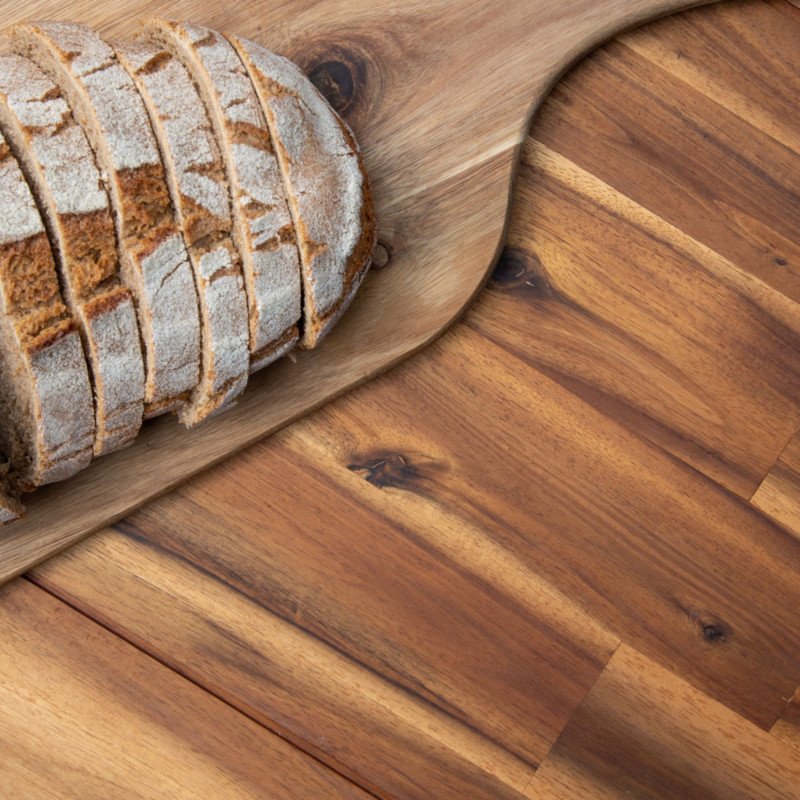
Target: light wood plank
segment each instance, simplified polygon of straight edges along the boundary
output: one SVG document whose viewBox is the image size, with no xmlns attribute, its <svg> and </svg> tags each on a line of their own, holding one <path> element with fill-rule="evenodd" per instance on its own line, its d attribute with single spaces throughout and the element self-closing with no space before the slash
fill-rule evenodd
<svg viewBox="0 0 800 800">
<path fill-rule="evenodd" d="M 523 152 L 517 205 L 512 217 L 508 246 L 485 293 L 467 316 L 467 323 L 544 372 L 603 411 L 743 497 L 749 499 L 800 422 L 800 306 L 541 143 L 529 137 Z M 665 102 L 678 102 L 683 93 L 675 86 L 663 91 Z M 741 149 L 750 146 L 744 124 L 739 131 Z"/>
<path fill-rule="evenodd" d="M 622 645 L 527 788 L 527 796 L 541 800 L 613 800 L 627 798 L 706 800 L 795 800 L 800 784 L 800 762 L 778 740 L 752 725 L 627 646 Z"/>
<path fill-rule="evenodd" d="M 41 800 L 109 800 L 116 797 L 127 800 L 236 799 L 317 797 L 367 800 L 367 794 L 247 718 L 121 640 L 27 581 L 19 581 L 0 590 L 0 789 L 3 798 Z"/>
<path fill-rule="evenodd" d="M 531 112 L 566 65 L 614 32 L 659 14 L 697 4 L 703 0 L 538 0 L 489 6 L 480 0 L 348 0 L 310 0 L 264 5 L 253 0 L 221 5 L 195 0 L 126 0 L 108 5 L 81 0 L 69 4 L 69 18 L 90 23 L 112 38 L 127 38 L 136 28 L 136 19 L 152 14 L 185 19 L 255 39 L 297 61 L 330 88 L 330 76 L 341 75 L 349 99 L 343 108 L 363 149 L 374 192 L 381 237 L 393 253 L 391 266 L 372 276 L 343 323 L 320 351 L 301 354 L 256 379 L 238 409 L 188 434 L 168 419 L 154 422 L 132 448 L 107 458 L 71 481 L 35 495 L 28 518 L 0 537 L 0 579 L 6 579 L 128 512 L 208 466 L 385 369 L 427 344 L 453 322 L 481 287 L 503 236 L 514 168 Z M 22 9 L 26 18 L 62 18 L 63 2 L 33 0 Z M 20 6 L 7 0 L 0 4 L 0 27 L 19 20 Z M 159 471 L 146 467 L 158 453 Z"/>
</svg>

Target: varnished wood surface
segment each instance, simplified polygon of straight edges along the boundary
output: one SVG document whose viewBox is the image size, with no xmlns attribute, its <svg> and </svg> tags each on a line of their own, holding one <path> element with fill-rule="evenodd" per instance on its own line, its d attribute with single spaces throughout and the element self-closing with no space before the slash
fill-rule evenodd
<svg viewBox="0 0 800 800">
<path fill-rule="evenodd" d="M 800 433 L 791 439 L 754 494 L 752 500 L 754 505 L 782 524 L 800 539 Z"/>
<path fill-rule="evenodd" d="M 126 0 L 104 5 L 88 0 L 70 2 L 68 17 L 91 24 L 112 38 L 124 38 L 136 29 L 136 20 L 148 15 L 181 18 L 254 39 L 297 61 L 331 96 L 350 122 L 362 147 L 375 199 L 381 241 L 391 254 L 391 268 L 370 274 L 352 309 L 321 349 L 285 360 L 256 377 L 237 408 L 187 433 L 167 417 L 149 424 L 132 447 L 98 461 L 75 480 L 47 488 L 31 499 L 28 518 L 0 534 L 0 580 L 6 579 L 120 517 L 150 499 L 415 352 L 438 335 L 460 315 L 482 284 L 502 242 L 513 174 L 530 115 L 561 70 L 612 33 L 671 10 L 697 5 L 701 0 L 529 0 L 491 5 L 479 0 L 347 0 L 289 0 L 268 5 L 252 0 L 223 4 L 194 0 Z M 63 2 L 40 0 L 19 5 L 0 1 L 0 28 L 20 18 L 62 18 Z M 159 470 L 148 469 L 155 458 Z"/>
<path fill-rule="evenodd" d="M 546 800 L 612 800 L 631 797 L 703 799 L 721 797 L 748 800 L 755 797 L 796 798 L 800 784 L 800 767 L 795 754 L 775 737 L 756 728 L 636 652 L 622 644 L 577 711 L 529 786 L 532 796 Z"/>
<path fill-rule="evenodd" d="M 8 800 L 94 800 L 192 797 L 237 798 L 278 798 L 323 797 L 357 800 L 368 795 L 308 758 L 271 733 L 25 580 L 0 588 L 0 636 L 4 642 L 0 659 L 0 796 Z"/>
<path fill-rule="evenodd" d="M 799 796 L 800 537 L 785 510 L 800 507 L 796 476 L 800 357 L 791 218 L 797 217 L 800 161 L 789 134 L 797 120 L 788 100 L 800 89 L 800 11 L 782 1 L 751 0 L 694 10 L 616 39 L 569 73 L 546 103 L 525 144 L 507 247 L 489 285 L 460 324 L 415 358 L 174 491 L 21 578 L 27 606 L 43 595 L 44 618 L 30 619 L 42 652 L 66 650 L 96 666 L 75 669 L 98 692 L 87 712 L 56 698 L 38 706 L 38 692 L 59 682 L 19 636 L 7 636 L 0 664 L 21 741 L 92 726 L 101 695 L 143 715 L 130 725 L 145 737 L 162 694 L 213 695 L 160 730 L 164 751 L 195 712 L 201 732 L 218 705 L 294 752 L 295 797 L 316 796 L 301 781 L 327 780 L 341 792 L 363 790 L 382 798 L 599 798 L 796 800 Z M 109 653 L 147 661 L 165 685 L 139 689 L 135 707 L 108 663 L 87 658 L 69 626 L 46 621 L 59 610 L 81 630 L 96 628 Z M 80 769 L 74 754 L 85 751 L 86 770 L 96 776 L 112 747 L 81 750 L 80 741 L 64 757 L 65 775 Z M 251 769 L 247 757 L 199 748 L 198 761 L 222 759 L 229 771 Z M 37 765 L 10 746 L 19 782 Z M 172 761 L 152 756 L 147 765 L 152 776 L 171 775 Z M 753 86 L 736 85 L 737 52 Z M 113 780 L 133 781 L 124 760 Z M 271 796 L 268 777 L 252 795 Z M 768 271 L 775 259 L 786 259 L 785 272 Z M 160 797 L 147 783 L 140 796 Z"/>
</svg>

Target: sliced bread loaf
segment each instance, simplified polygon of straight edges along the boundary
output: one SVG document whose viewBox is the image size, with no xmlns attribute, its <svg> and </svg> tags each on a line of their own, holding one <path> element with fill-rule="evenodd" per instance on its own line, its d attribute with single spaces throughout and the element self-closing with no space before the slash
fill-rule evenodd
<svg viewBox="0 0 800 800">
<path fill-rule="evenodd" d="M 259 369 L 285 353 L 296 343 L 301 312 L 301 280 L 299 259 L 291 217 L 284 194 L 283 183 L 264 117 L 252 84 L 236 52 L 221 34 L 195 25 L 150 19 L 145 23 L 144 38 L 178 57 L 188 69 L 200 91 L 222 151 L 233 200 L 234 240 L 241 256 L 249 305 L 251 370 Z"/>
<path fill-rule="evenodd" d="M 120 66 L 112 49 L 91 29 L 75 23 L 48 23 L 15 25 L 11 31 L 12 48 L 33 60 L 59 86 L 88 137 L 108 185 L 119 247 L 121 280 L 134 293 L 145 354 L 146 374 L 144 393 L 147 416 L 175 408 L 187 399 L 198 382 L 200 342 L 199 321 L 194 280 L 183 240 L 176 226 L 161 159 L 146 109 L 128 73 Z"/>
<path fill-rule="evenodd" d="M 106 194 L 88 141 L 54 83 L 32 62 L 20 55 L 0 55 L 0 127 L 32 188 L 53 245 L 67 303 L 79 324 L 94 388 L 96 412 L 95 454 L 107 453 L 130 442 L 141 425 L 143 396 L 143 368 L 135 311 L 130 292 L 116 279 L 117 263 L 113 223 Z"/>
<path fill-rule="evenodd" d="M 94 439 L 94 415 L 91 388 L 85 359 L 74 321 L 62 302 L 50 245 L 42 220 L 21 170 L 9 147 L 0 135 L 0 267 L 0 449 L 10 460 L 15 489 L 29 490 L 39 485 L 67 478 L 90 463 Z"/>
<path fill-rule="evenodd" d="M 8 465 L 3 463 L 0 467 L 0 527 L 10 523 L 20 518 L 25 511 L 7 480 Z"/>
<path fill-rule="evenodd" d="M 332 327 L 350 302 L 368 269 L 376 240 L 376 225 L 371 195 L 362 158 L 352 133 L 298 67 L 256 43 L 239 37 L 228 36 L 248 71 L 260 99 L 281 169 L 297 236 L 303 266 L 304 304 L 303 347 L 314 347 Z"/>
<path fill-rule="evenodd" d="M 231 240 L 232 219 L 231 202 L 223 161 L 204 106 L 189 74 L 183 64 L 164 49 L 147 43 L 116 43 L 114 47 L 120 61 L 133 78 L 145 103 L 159 144 L 172 198 L 194 268 L 201 316 L 202 354 L 200 378 L 191 400 L 180 412 L 181 421 L 191 425 L 225 408 L 246 386 L 250 364 L 248 308 L 238 254 Z"/>
</svg>

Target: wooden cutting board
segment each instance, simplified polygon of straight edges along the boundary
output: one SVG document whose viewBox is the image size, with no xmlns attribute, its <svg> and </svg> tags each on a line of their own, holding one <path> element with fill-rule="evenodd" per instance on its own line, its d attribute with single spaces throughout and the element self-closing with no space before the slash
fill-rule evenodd
<svg viewBox="0 0 800 800">
<path fill-rule="evenodd" d="M 108 3 L 41 0 L 24 5 L 25 19 L 70 19 L 87 22 L 110 38 L 131 36 L 141 18 L 150 14 L 185 19 L 255 39 L 300 63 L 351 124 L 364 151 L 377 205 L 382 268 L 373 270 L 350 311 L 321 349 L 286 360 L 255 377 L 237 408 L 188 432 L 169 417 L 147 423 L 133 447 L 97 461 L 88 471 L 65 483 L 43 489 L 29 498 L 28 518 L 0 533 L 0 581 L 6 580 L 197 473 L 389 367 L 425 346 L 457 319 L 481 287 L 502 245 L 515 166 L 531 115 L 558 76 L 580 56 L 619 30 L 675 10 L 703 4 L 697 0 L 514 0 L 502 3 L 468 0 L 296 0 L 266 4 L 250 0 L 221 4 L 189 0 L 168 3 L 138 0 Z M 4 26 L 20 19 L 20 4 L 1 0 L 0 21 Z"/>
</svg>

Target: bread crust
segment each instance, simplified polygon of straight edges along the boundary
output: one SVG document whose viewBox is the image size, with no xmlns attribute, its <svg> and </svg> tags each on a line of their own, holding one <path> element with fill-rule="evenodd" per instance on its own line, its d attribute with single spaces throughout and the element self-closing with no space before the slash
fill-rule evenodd
<svg viewBox="0 0 800 800">
<path fill-rule="evenodd" d="M 85 26 L 71 23 L 20 24 L 12 29 L 12 47 L 34 59 L 64 93 L 91 146 L 104 175 L 110 199 L 112 232 L 116 234 L 117 269 L 114 280 L 126 286 L 135 299 L 143 358 L 144 381 L 143 392 L 145 418 L 178 407 L 188 399 L 199 378 L 200 329 L 194 280 L 183 240 L 175 220 L 159 152 L 146 109 L 128 73 L 119 64 L 113 50 L 95 32 Z"/>
<path fill-rule="evenodd" d="M 0 527 L 1 527 L 17 520 L 24 514 L 24 509 L 7 480 L 8 470 L 8 464 L 2 464 L 0 467 Z"/>
<path fill-rule="evenodd" d="M 290 349 L 287 343 L 298 340 L 302 293 L 299 258 L 291 216 L 286 202 L 282 180 L 264 116 L 253 87 L 236 52 L 221 34 L 199 26 L 162 20 L 147 20 L 144 25 L 145 38 L 164 46 L 185 65 L 199 87 L 221 149 L 233 202 L 233 238 L 241 257 L 248 299 L 250 330 L 251 372 L 268 364 Z"/>
<path fill-rule="evenodd" d="M 292 215 L 303 268 L 304 294 L 303 347 L 314 348 L 330 330 L 349 304 L 369 267 L 376 240 L 377 230 L 371 193 L 362 157 L 352 133 L 302 72 L 291 62 L 244 38 L 228 35 L 228 39 L 236 50 L 249 74 L 260 100 L 279 162 Z"/>
</svg>

